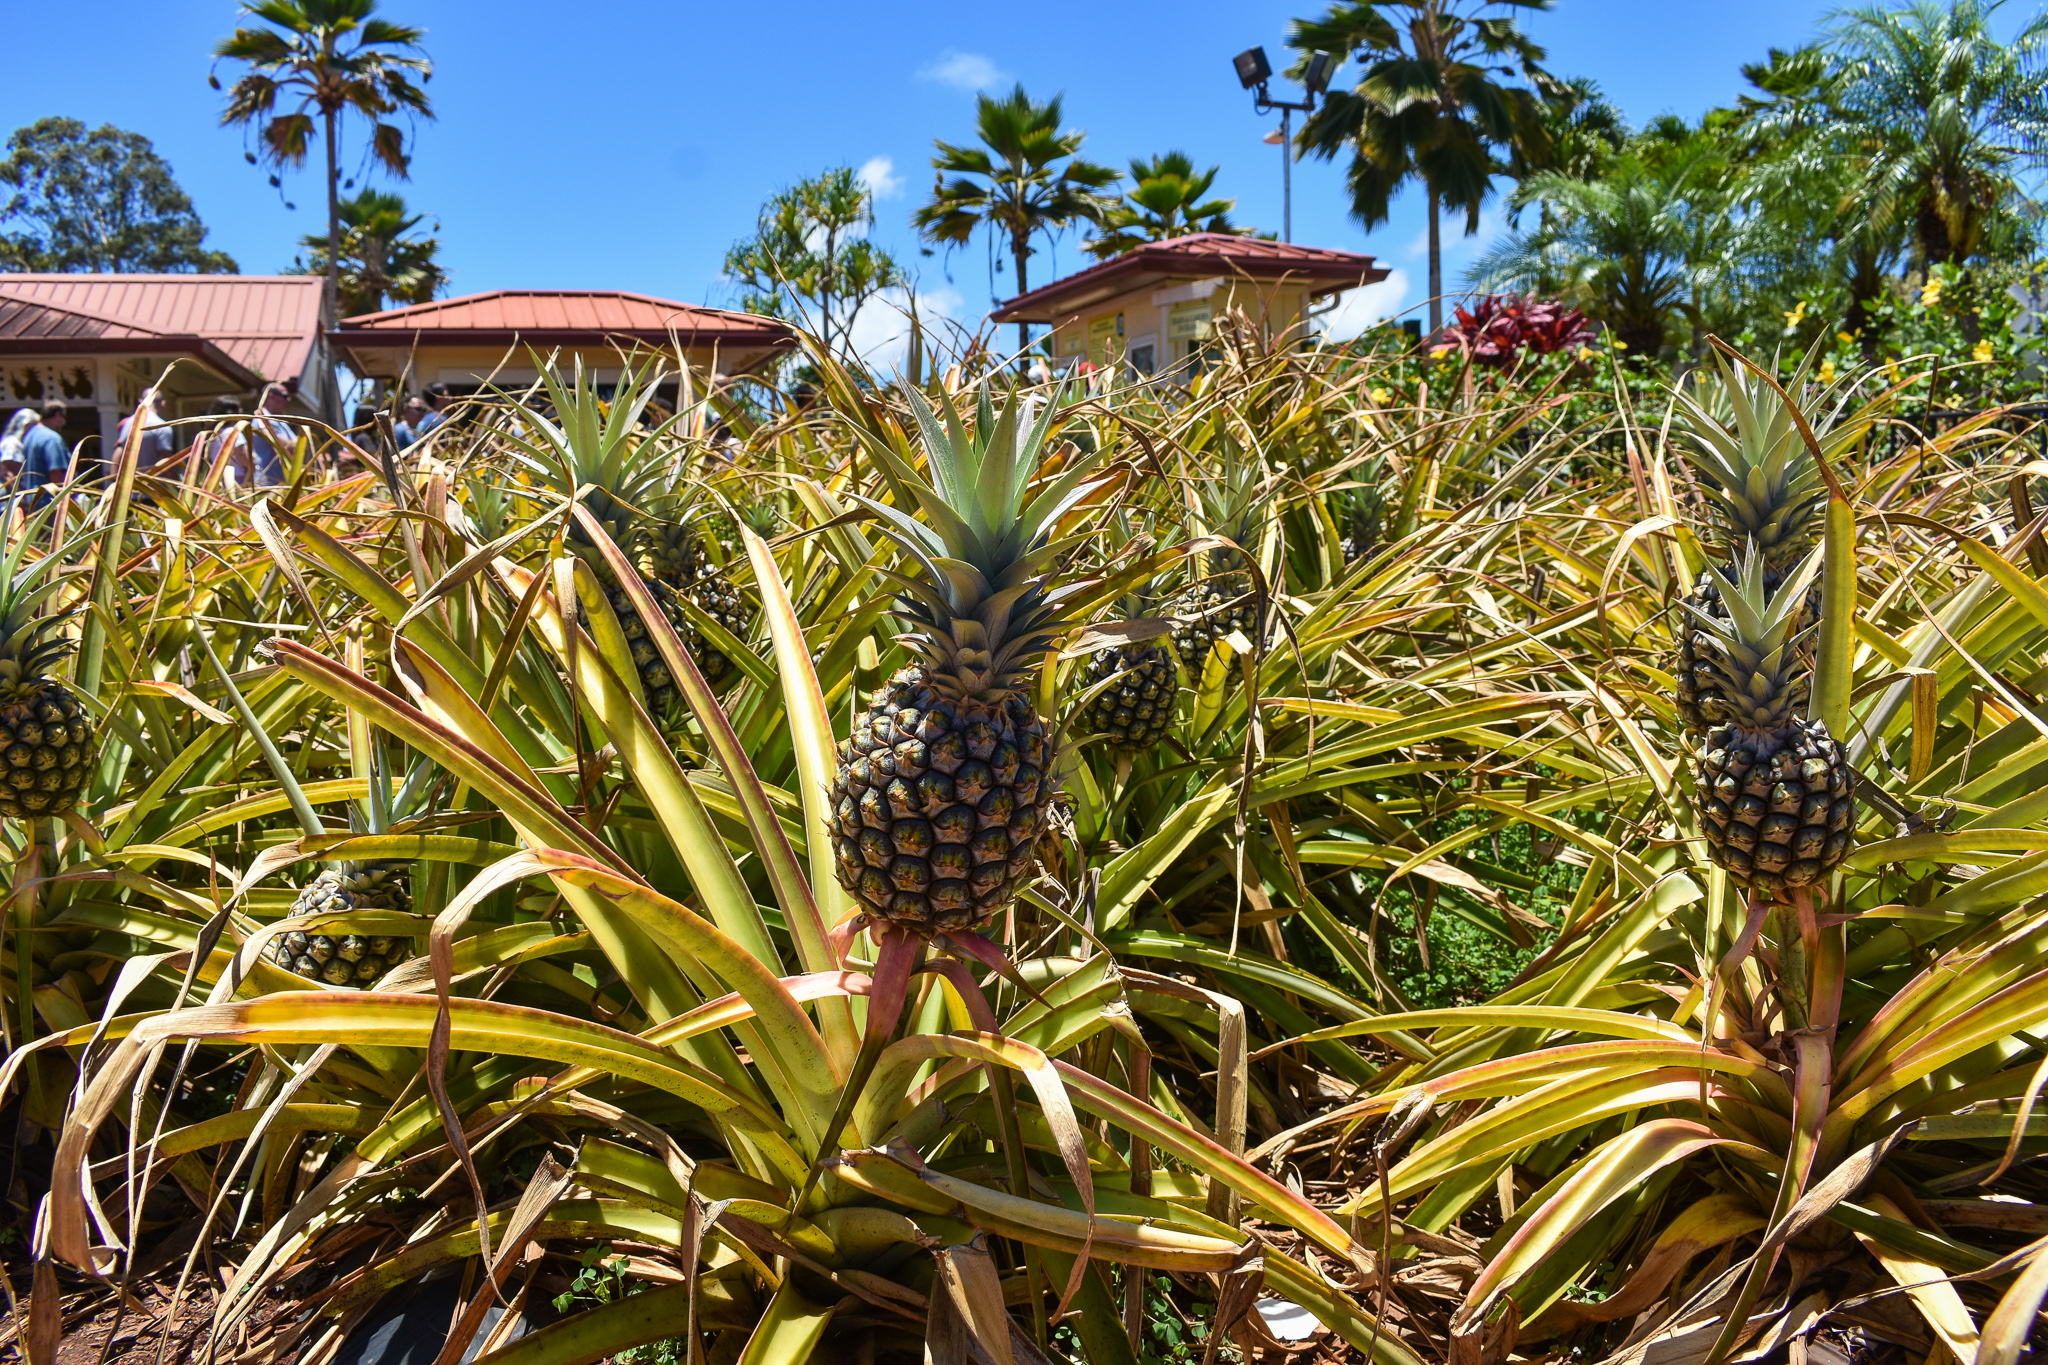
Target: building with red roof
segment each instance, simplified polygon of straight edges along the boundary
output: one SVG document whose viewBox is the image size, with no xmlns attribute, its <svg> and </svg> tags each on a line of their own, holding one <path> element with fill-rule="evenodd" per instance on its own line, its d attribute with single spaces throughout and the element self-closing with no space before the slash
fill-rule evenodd
<svg viewBox="0 0 2048 1365">
<path fill-rule="evenodd" d="M 683 354 L 701 379 L 727 377 L 754 371 L 797 345 L 793 331 L 779 320 L 616 290 L 517 290 L 507 289 L 429 302 L 344 319 L 331 335 L 337 351 L 361 376 L 410 393 L 437 381 L 457 393 L 473 392 L 485 384 L 508 386 L 533 382 L 543 362 L 566 373 L 578 357 L 600 383 L 611 381 L 622 367 L 622 353 L 657 350 Z"/>
<path fill-rule="evenodd" d="M 1084 360 L 1099 366 L 1119 358 L 1141 373 L 1151 374 L 1198 356 L 1213 336 L 1215 319 L 1238 312 L 1269 336 L 1306 335 L 1312 303 L 1325 297 L 1385 279 L 1390 274 L 1369 255 L 1217 233 L 1200 233 L 1147 244 L 1000 304 L 991 315 L 996 322 L 1042 322 L 1054 328 L 1046 346 L 1061 368 Z"/>
<path fill-rule="evenodd" d="M 172 398 L 173 416 L 199 416 L 216 396 L 233 395 L 249 410 L 264 385 L 282 381 L 292 392 L 295 409 L 317 415 L 325 385 L 333 382 L 333 365 L 320 326 L 320 276 L 26 274 L 0 274 L 0 422 L 18 408 L 60 398 L 71 408 L 64 433 L 73 444 L 93 434 L 111 435 L 122 416 L 133 411 L 147 387 L 159 383 Z"/>
</svg>

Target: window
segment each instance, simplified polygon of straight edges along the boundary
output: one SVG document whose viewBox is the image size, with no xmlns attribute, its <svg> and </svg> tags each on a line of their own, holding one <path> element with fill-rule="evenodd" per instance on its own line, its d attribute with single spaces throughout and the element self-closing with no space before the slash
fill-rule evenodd
<svg viewBox="0 0 2048 1365">
<path fill-rule="evenodd" d="M 1100 365 L 1108 363 L 1115 338 L 1120 330 L 1120 314 L 1091 319 L 1088 326 L 1088 358 L 1093 364 Z"/>
</svg>

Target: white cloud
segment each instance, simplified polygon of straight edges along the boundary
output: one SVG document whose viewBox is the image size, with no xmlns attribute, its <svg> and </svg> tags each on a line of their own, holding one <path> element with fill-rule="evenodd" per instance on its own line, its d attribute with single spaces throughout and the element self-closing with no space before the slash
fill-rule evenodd
<svg viewBox="0 0 2048 1365">
<path fill-rule="evenodd" d="M 911 291 L 892 287 L 867 300 L 854 319 L 850 331 L 852 348 L 871 369 L 884 373 L 901 369 L 907 357 L 910 335 Z M 926 334 L 926 362 L 929 366 L 935 353 L 954 344 L 954 328 L 946 325 L 960 320 L 966 299 L 957 291 L 945 286 L 916 292 L 917 317 Z"/>
<path fill-rule="evenodd" d="M 1408 300 L 1409 278 L 1406 271 L 1396 267 L 1381 281 L 1345 292 L 1334 309 L 1322 317 L 1322 331 L 1326 339 L 1336 342 L 1351 340 L 1372 326 L 1400 313 Z"/>
<path fill-rule="evenodd" d="M 919 78 L 951 86 L 957 89 L 971 91 L 984 89 L 1001 81 L 1005 76 L 991 60 L 978 54 L 946 50 L 936 61 L 919 71 Z"/>
<path fill-rule="evenodd" d="M 863 163 L 856 173 L 857 177 L 867 188 L 873 199 L 877 201 L 893 198 L 900 193 L 904 182 L 902 177 L 894 174 L 893 159 L 887 156 L 876 156 Z"/>
</svg>

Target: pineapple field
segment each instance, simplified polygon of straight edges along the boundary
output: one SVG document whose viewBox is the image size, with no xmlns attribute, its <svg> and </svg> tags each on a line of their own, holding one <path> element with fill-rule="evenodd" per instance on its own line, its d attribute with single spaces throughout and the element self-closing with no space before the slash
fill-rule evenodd
<svg viewBox="0 0 2048 1365">
<path fill-rule="evenodd" d="M 132 444 L 101 487 L 15 511 L 0 569 L 0 808 L 9 1360 L 356 1362 L 377 1327 L 398 1321 L 436 1365 L 632 1365 L 1697 1362 L 2015 1365 L 2048 1347 L 2048 525 L 2027 421 L 1999 411 L 1925 431 L 1910 365 L 1872 373 L 1720 348 L 1670 388 L 1583 364 L 1517 378 L 1470 362 L 1281 347 L 1226 327 L 1210 368 L 1172 381 L 1029 384 L 977 349 L 885 379 L 813 350 L 800 401 L 698 391 L 657 353 L 466 400 L 433 439 L 395 458 L 377 432 L 301 425 L 287 485 L 252 500 L 140 473 Z"/>
</svg>

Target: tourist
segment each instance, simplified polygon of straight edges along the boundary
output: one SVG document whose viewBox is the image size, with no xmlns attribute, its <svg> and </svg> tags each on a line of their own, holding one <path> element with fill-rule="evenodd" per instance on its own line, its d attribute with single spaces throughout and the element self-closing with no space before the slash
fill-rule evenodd
<svg viewBox="0 0 2048 1365">
<path fill-rule="evenodd" d="M 289 400 L 285 385 L 274 383 L 263 389 L 257 412 L 248 424 L 246 438 L 233 441 L 229 451 L 226 472 L 229 485 L 237 491 L 281 486 L 285 481 L 284 451 L 295 443 L 290 425 L 272 417 L 283 412 Z"/>
<path fill-rule="evenodd" d="M 274 420 L 272 414 L 282 413 L 288 405 L 288 392 L 282 383 L 270 383 L 262 392 L 257 415 L 251 420 L 249 446 L 253 463 L 253 485 L 258 488 L 281 486 L 286 481 L 283 451 L 295 444 L 292 429 L 288 424 Z"/>
<path fill-rule="evenodd" d="M 40 422 L 26 431 L 23 440 L 23 457 L 19 485 L 28 495 L 24 505 L 29 512 L 38 509 L 49 500 L 43 489 L 48 484 L 62 484 L 71 476 L 72 452 L 60 433 L 67 421 L 68 407 L 62 400 L 52 400 L 43 404 Z"/>
<path fill-rule="evenodd" d="M 223 394 L 216 397 L 209 406 L 206 418 L 215 424 L 213 432 L 203 442 L 195 443 L 194 450 L 199 453 L 201 463 L 188 477 L 200 477 L 203 469 L 205 486 L 211 487 L 220 476 L 224 465 L 231 469 L 235 464 L 235 448 L 241 444 L 238 431 L 229 423 L 242 413 L 241 402 L 231 394 Z"/>
<path fill-rule="evenodd" d="M 8 421 L 0 438 L 0 484 L 11 486 L 22 466 L 24 455 L 24 438 L 30 429 L 39 423 L 40 417 L 33 408 L 23 408 L 16 411 Z"/>
<path fill-rule="evenodd" d="M 395 425 L 394 434 L 398 448 L 403 449 L 415 443 L 424 434 L 420 428 L 429 414 L 426 401 L 422 396 L 415 394 L 407 398 L 402 406 L 400 418 Z"/>
<path fill-rule="evenodd" d="M 153 393 L 150 406 L 143 414 L 144 431 L 138 455 L 137 468 L 140 473 L 157 473 L 158 467 L 168 463 L 181 449 L 175 429 L 171 425 L 171 405 L 169 396 L 160 389 Z"/>
<path fill-rule="evenodd" d="M 426 411 L 414 425 L 416 439 L 424 439 L 447 420 L 445 408 L 450 396 L 445 384 L 437 382 L 425 386 L 424 394 L 424 404 Z"/>
</svg>

